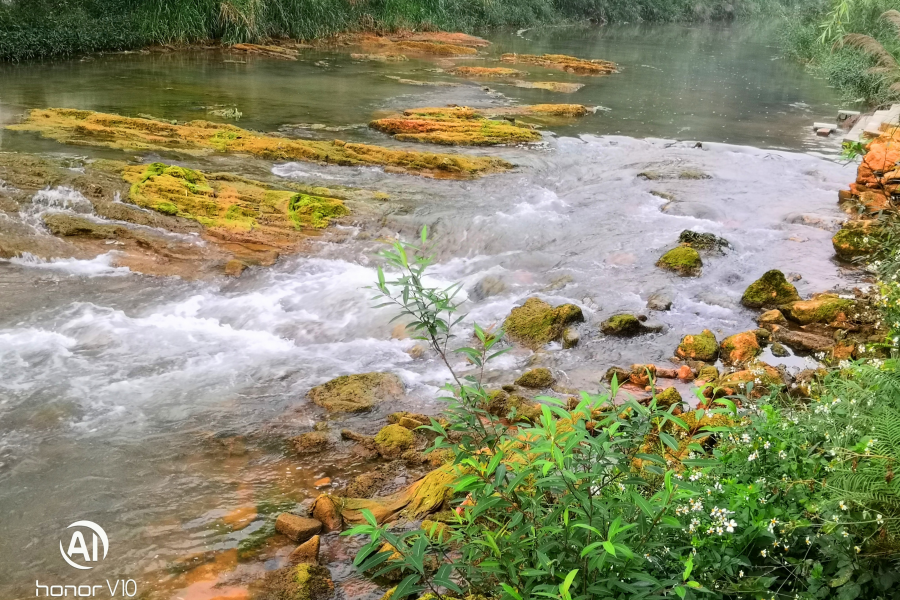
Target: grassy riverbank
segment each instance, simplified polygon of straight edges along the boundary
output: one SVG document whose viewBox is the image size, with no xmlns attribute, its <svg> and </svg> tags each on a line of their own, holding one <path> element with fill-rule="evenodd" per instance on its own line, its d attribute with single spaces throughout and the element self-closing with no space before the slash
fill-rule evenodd
<svg viewBox="0 0 900 600">
<path fill-rule="evenodd" d="M 900 71 L 875 73 L 868 71 L 878 63 L 872 56 L 841 43 L 847 34 L 862 34 L 870 36 L 882 44 L 885 50 L 896 58 L 900 57 L 900 30 L 882 16 L 886 11 L 897 8 L 897 0 L 832 0 L 825 2 L 810 2 L 797 5 L 791 17 L 786 19 L 783 32 L 783 44 L 789 57 L 805 62 L 815 74 L 824 78 L 843 92 L 848 100 L 861 100 L 873 106 L 900 101 L 900 90 L 891 90 L 889 86 L 900 80 Z"/>
<path fill-rule="evenodd" d="M 491 2 L 473 2 L 465 0 L 369 0 L 354 2 L 338 0 L 13 0 L 0 3 L 0 60 L 16 60 L 73 55 L 85 52 L 132 49 L 154 44 L 190 43 L 217 40 L 227 43 L 260 41 L 269 38 L 311 39 L 345 31 L 367 30 L 378 31 L 411 28 L 454 30 L 470 32 L 493 27 L 525 27 L 570 21 L 621 22 L 652 21 L 704 21 L 770 14 L 773 7 L 794 4 L 795 0 L 583 0 L 498 0 Z"/>
</svg>

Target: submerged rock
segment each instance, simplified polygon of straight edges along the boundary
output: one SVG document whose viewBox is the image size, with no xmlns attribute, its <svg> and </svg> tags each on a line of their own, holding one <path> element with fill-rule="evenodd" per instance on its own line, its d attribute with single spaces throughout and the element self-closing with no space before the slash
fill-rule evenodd
<svg viewBox="0 0 900 600">
<path fill-rule="evenodd" d="M 657 292 L 650 295 L 647 302 L 647 308 L 651 310 L 660 311 L 667 311 L 671 309 L 672 303 L 672 298 L 670 294 L 666 292 Z"/>
<path fill-rule="evenodd" d="M 698 252 L 694 249 L 688 246 L 680 246 L 667 252 L 660 258 L 656 264 L 657 267 L 674 272 L 681 276 L 698 276 L 702 268 L 702 260 Z"/>
<path fill-rule="evenodd" d="M 846 321 L 848 316 L 856 308 L 856 302 L 851 299 L 846 299 L 834 294 L 818 294 L 808 300 L 795 302 L 786 308 L 789 317 L 802 325 L 813 323 L 831 323 L 835 321 Z"/>
<path fill-rule="evenodd" d="M 728 337 L 723 340 L 720 345 L 720 354 L 723 362 L 727 365 L 742 365 L 750 361 L 760 354 L 761 351 L 756 334 L 751 331 L 736 334 Z"/>
<path fill-rule="evenodd" d="M 375 403 L 399 397 L 404 392 L 404 385 L 398 376 L 388 373 L 373 372 L 363 374 L 347 375 L 339 377 L 319 386 L 312 388 L 308 393 L 308 397 L 316 404 L 332 412 L 359 412 L 371 409 Z"/>
<path fill-rule="evenodd" d="M 586 60 L 566 55 L 554 54 L 535 55 L 507 53 L 501 56 L 501 61 L 509 63 L 520 63 L 531 64 L 581 75 L 605 75 L 618 72 L 616 63 L 603 60 Z"/>
<path fill-rule="evenodd" d="M 447 145 L 464 145 L 477 146 L 534 142 L 541 140 L 541 134 L 533 128 L 505 120 L 488 119 L 477 110 L 466 107 L 447 107 L 443 108 L 422 108 L 405 110 L 402 116 L 383 118 L 372 121 L 369 126 L 402 141 L 413 141 Z"/>
<path fill-rule="evenodd" d="M 712 331 L 705 329 L 700 334 L 694 335 L 687 335 L 683 337 L 675 353 L 678 358 L 685 359 L 696 360 L 706 362 L 714 361 L 718 356 L 719 349 L 717 341 Z"/>
<path fill-rule="evenodd" d="M 537 349 L 552 341 L 559 341 L 566 327 L 571 324 L 584 321 L 583 313 L 580 307 L 572 304 L 566 304 L 556 307 L 552 307 L 547 303 L 537 298 L 531 297 L 521 306 L 513 309 L 505 321 L 503 329 L 511 339 L 533 349 Z"/>
<path fill-rule="evenodd" d="M 469 77 L 502 78 L 516 77 L 526 75 L 526 73 L 515 69 L 499 67 L 484 67 L 460 66 L 448 70 L 447 72 L 454 75 Z"/>
<path fill-rule="evenodd" d="M 7 127 L 18 130 L 39 132 L 42 136 L 66 143 L 148 151 L 180 151 L 195 154 L 226 152 L 249 154 L 270 160 L 293 160 L 349 166 L 372 165 L 387 167 L 395 171 L 442 178 L 467 179 L 512 168 L 511 164 L 499 158 L 464 155 L 415 152 L 341 141 L 321 141 L 279 137 L 252 132 L 232 125 L 202 121 L 193 121 L 177 125 L 151 120 L 73 109 L 35 109 L 30 111 L 24 122 Z"/>
<path fill-rule="evenodd" d="M 334 592 L 334 584 L 331 579 L 330 571 L 324 567 L 316 565 L 303 563 L 295 566 L 286 567 L 273 571 L 266 575 L 261 584 L 261 592 L 256 596 L 256 600 L 327 600 Z"/>
<path fill-rule="evenodd" d="M 787 280 L 782 272 L 778 270 L 770 270 L 746 289 L 741 300 L 742 304 L 749 308 L 777 308 L 783 305 L 801 300 L 796 288 Z"/>
<path fill-rule="evenodd" d="M 537 368 L 526 372 L 515 381 L 516 385 L 528 388 L 545 388 L 549 387 L 554 383 L 554 379 L 550 370 L 546 368 Z"/>
<path fill-rule="evenodd" d="M 306 454 L 322 452 L 328 448 L 330 444 L 330 439 L 326 433 L 318 431 L 314 431 L 301 434 L 291 439 L 290 442 L 294 449 L 299 454 Z"/>
<path fill-rule="evenodd" d="M 567 327 L 563 332 L 562 338 L 561 342 L 562 342 L 563 349 L 570 349 L 576 347 L 580 340 L 580 335 L 578 331 L 575 327 Z"/>
<path fill-rule="evenodd" d="M 554 92 L 565 93 L 573 93 L 584 87 L 584 84 L 577 83 L 557 82 L 533 82 L 519 80 L 511 82 L 515 87 L 531 89 L 540 89 Z"/>
</svg>

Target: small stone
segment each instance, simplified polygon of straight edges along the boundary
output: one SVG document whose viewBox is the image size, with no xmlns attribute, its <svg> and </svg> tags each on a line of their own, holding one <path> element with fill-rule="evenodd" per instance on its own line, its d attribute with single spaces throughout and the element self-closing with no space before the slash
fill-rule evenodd
<svg viewBox="0 0 900 600">
<path fill-rule="evenodd" d="M 816 130 L 816 132 L 817 136 L 822 137 L 828 137 L 831 133 L 832 130 L 829 128 L 824 128 L 824 127 Z"/>
<path fill-rule="evenodd" d="M 647 302 L 647 308 L 656 311 L 667 311 L 671 309 L 672 303 L 672 299 L 670 295 L 664 292 L 656 292 L 658 293 L 651 294 Z"/>
<path fill-rule="evenodd" d="M 682 365 L 677 371 L 677 375 L 678 379 L 685 381 L 689 381 L 694 379 L 694 373 L 690 366 L 686 365 Z"/>
<path fill-rule="evenodd" d="M 778 325 L 783 326 L 787 324 L 787 320 L 779 309 L 772 309 L 761 314 L 757 320 L 757 323 L 762 327 L 771 328 L 772 325 Z"/>
<path fill-rule="evenodd" d="M 533 388 L 537 389 L 550 387 L 554 381 L 552 374 L 548 368 L 537 368 L 526 372 L 515 381 L 516 385 L 528 388 Z"/>
<path fill-rule="evenodd" d="M 281 513 L 276 520 L 275 525 L 276 531 L 284 535 L 295 542 L 304 542 L 320 532 L 323 527 L 323 523 L 313 518 L 302 517 L 289 513 Z"/>
<path fill-rule="evenodd" d="M 790 355 L 789 351 L 780 343 L 775 342 L 771 347 L 771 351 L 774 356 L 779 357 L 786 357 Z"/>
<path fill-rule="evenodd" d="M 562 343 L 563 349 L 569 349 L 574 348 L 578 344 L 580 340 L 580 336 L 576 328 L 572 327 L 568 327 L 563 331 L 562 338 Z"/>
<path fill-rule="evenodd" d="M 402 417 L 397 424 L 402 427 L 409 430 L 415 430 L 423 424 L 418 421 L 408 417 Z"/>
<path fill-rule="evenodd" d="M 296 548 L 288 557 L 289 562 L 294 565 L 303 563 L 308 564 L 318 564 L 318 558 L 320 546 L 320 535 L 315 535 Z"/>
<path fill-rule="evenodd" d="M 609 382 L 611 382 L 614 376 L 620 385 L 625 382 L 630 378 L 631 372 L 621 367 L 613 366 L 608 369 L 604 375 L 604 379 Z"/>
</svg>

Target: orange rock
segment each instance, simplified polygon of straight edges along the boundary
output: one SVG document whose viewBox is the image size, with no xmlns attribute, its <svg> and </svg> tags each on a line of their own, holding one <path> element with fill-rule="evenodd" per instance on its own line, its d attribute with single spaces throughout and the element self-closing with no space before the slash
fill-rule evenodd
<svg viewBox="0 0 900 600">
<path fill-rule="evenodd" d="M 222 519 L 223 522 L 231 527 L 235 531 L 241 530 L 257 518 L 257 511 L 255 505 L 250 505 L 237 508 Z"/>
<path fill-rule="evenodd" d="M 327 477 L 326 477 L 319 479 L 314 482 L 313 485 L 318 488 L 323 486 L 330 485 L 331 482 L 331 478 Z"/>
<path fill-rule="evenodd" d="M 323 494 L 317 498 L 313 507 L 312 516 L 323 524 L 323 530 L 327 532 L 330 531 L 340 531 L 343 526 L 342 518 L 334 502 L 330 496 Z"/>
<path fill-rule="evenodd" d="M 753 331 L 748 331 L 733 335 L 723 340 L 720 346 L 720 352 L 722 360 L 725 364 L 732 365 L 742 365 L 754 358 L 761 352 L 756 335 Z"/>
<path fill-rule="evenodd" d="M 678 378 L 682 380 L 689 381 L 694 379 L 694 375 L 692 369 L 687 365 L 683 365 L 678 369 L 677 374 Z"/>
</svg>

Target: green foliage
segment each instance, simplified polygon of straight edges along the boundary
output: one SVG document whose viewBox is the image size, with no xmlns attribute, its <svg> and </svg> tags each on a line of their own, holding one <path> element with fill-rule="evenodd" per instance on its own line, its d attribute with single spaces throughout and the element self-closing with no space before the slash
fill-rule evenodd
<svg viewBox="0 0 900 600">
<path fill-rule="evenodd" d="M 401 275 L 388 282 L 379 268 L 378 296 L 388 298 L 444 359 L 457 385 L 447 385 L 447 422 L 424 426 L 436 436 L 431 451 L 453 452 L 457 476 L 453 488 L 457 509 L 449 520 L 409 531 L 378 526 L 374 517 L 345 533 L 369 537 L 355 560 L 357 568 L 380 576 L 398 570 L 404 577 L 391 596 L 398 599 L 423 592 L 481 594 L 505 600 L 611 598 L 893 598 L 900 579 L 900 484 L 891 477 L 900 451 L 900 382 L 894 361 L 842 366 L 815 389 L 812 403 L 799 403 L 776 390 L 755 401 L 751 382 L 744 396 L 718 400 L 717 408 L 696 410 L 678 417 L 652 399 L 648 407 L 619 397 L 615 377 L 608 394 L 583 394 L 573 409 L 553 397 L 541 397 L 541 414 L 531 426 L 516 423 L 514 406 L 505 419 L 486 410 L 490 395 L 482 386 L 484 364 L 495 356 L 503 335 L 475 326 L 476 347 L 457 349 L 475 365 L 474 374 L 460 377 L 445 356 L 458 305 L 451 302 L 456 286 L 441 291 L 421 285 L 430 259 L 425 256 L 426 230 L 418 247 L 398 242 L 384 257 Z"/>
<path fill-rule="evenodd" d="M 499 0 L 480 2 L 465 0 L 381 0 L 365 1 L 331 0 L 7 0 L 0 3 L 0 59 L 13 60 L 70 55 L 84 52 L 128 49 L 151 44 L 187 43 L 218 39 L 225 43 L 257 42 L 280 37 L 309 39 L 339 32 L 361 30 L 384 31 L 407 28 L 471 31 L 493 27 L 524 27 L 578 20 L 590 20 L 596 22 L 687 21 L 725 19 L 752 14 L 771 15 L 773 7 L 795 4 L 798 0 L 747 0 L 737 3 L 727 0 Z"/>
</svg>

